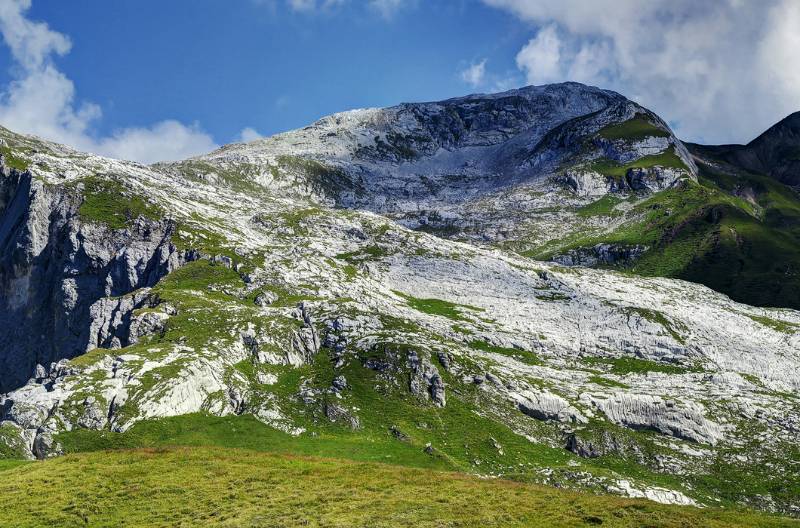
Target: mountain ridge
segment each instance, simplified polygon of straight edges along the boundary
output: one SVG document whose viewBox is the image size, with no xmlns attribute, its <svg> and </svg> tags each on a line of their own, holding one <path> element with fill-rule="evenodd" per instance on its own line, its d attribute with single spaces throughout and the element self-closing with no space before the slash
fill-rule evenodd
<svg viewBox="0 0 800 528">
<path fill-rule="evenodd" d="M 723 145 L 695 146 L 700 150 L 723 159 L 727 162 L 748 171 L 768 174 L 780 182 L 796 188 L 800 187 L 800 151 L 797 146 L 800 142 L 800 110 L 787 116 L 745 145 L 733 144 Z"/>
</svg>

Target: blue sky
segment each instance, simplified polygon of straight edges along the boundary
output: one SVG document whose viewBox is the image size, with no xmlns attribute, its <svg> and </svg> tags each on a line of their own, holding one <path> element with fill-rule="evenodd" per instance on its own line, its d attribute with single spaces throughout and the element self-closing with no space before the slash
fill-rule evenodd
<svg viewBox="0 0 800 528">
<path fill-rule="evenodd" d="M 385 106 L 407 101 L 435 100 L 475 92 L 496 91 L 522 85 L 573 80 L 615 89 L 660 113 L 685 139 L 712 142 L 746 141 L 792 111 L 800 110 L 800 53 L 800 2 L 785 0 L 757 2 L 668 0 L 147 0 L 0 0 L 0 28 L 5 46 L 0 48 L 0 124 L 99 153 L 147 162 L 202 153 L 218 145 L 299 127 L 327 114 L 356 107 Z"/>
<path fill-rule="evenodd" d="M 266 135 L 301 126 L 327 114 L 356 107 L 393 105 L 404 101 L 431 100 L 464 94 L 473 88 L 461 79 L 460 72 L 469 62 L 496 55 L 496 66 L 514 71 L 514 53 L 530 36 L 525 24 L 507 13 L 473 2 L 419 2 L 416 6 L 397 10 L 388 17 L 354 4 L 308 12 L 284 4 L 229 0 L 114 1 L 98 0 L 71 2 L 67 10 L 62 0 L 35 0 L 28 15 L 30 19 L 46 21 L 52 29 L 70 36 L 73 49 L 56 62 L 73 81 L 80 98 L 100 104 L 104 115 L 97 131 L 102 134 L 119 127 L 142 126 L 169 117 L 186 123 L 197 121 L 219 141 L 232 141 L 246 125 Z M 0 69 L 8 75 L 11 65 L 9 53 L 4 52 Z"/>
</svg>

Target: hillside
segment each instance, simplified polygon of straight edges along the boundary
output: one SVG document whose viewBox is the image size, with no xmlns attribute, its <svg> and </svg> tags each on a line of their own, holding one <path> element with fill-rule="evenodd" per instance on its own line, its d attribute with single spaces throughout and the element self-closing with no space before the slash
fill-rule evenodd
<svg viewBox="0 0 800 528">
<path fill-rule="evenodd" d="M 776 209 L 790 219 L 794 197 L 779 183 L 752 175 L 766 214 L 740 196 L 723 167 L 688 151 L 658 116 L 613 92 L 570 83 L 441 101 L 336 114 L 302 129 L 175 163 L 147 166 L 95 156 L 3 129 L 0 201 L 0 456 L 12 459 L 44 458 L 105 448 L 186 445 L 242 447 L 306 454 L 420 466 L 689 505 L 748 507 L 789 514 L 800 512 L 800 456 L 795 436 L 800 424 L 800 313 L 791 309 L 748 306 L 696 283 L 649 276 L 716 268 L 678 250 L 703 247 L 685 231 L 704 207 L 772 236 Z M 574 266 L 584 242 L 603 233 L 619 236 L 592 254 L 637 273 Z M 757 268 L 744 268 L 753 281 L 733 283 L 761 295 L 769 283 L 759 283 Z M 697 282 L 724 281 L 727 266 Z M 655 244 L 669 228 L 676 235 L 665 247 Z M 548 253 L 559 262 L 533 260 Z M 774 262 L 793 256 L 777 251 Z"/>
</svg>

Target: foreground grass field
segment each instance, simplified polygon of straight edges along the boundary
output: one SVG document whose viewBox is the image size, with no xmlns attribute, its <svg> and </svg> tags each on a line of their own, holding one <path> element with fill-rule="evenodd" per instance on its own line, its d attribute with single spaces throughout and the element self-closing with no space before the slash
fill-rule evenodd
<svg viewBox="0 0 800 528">
<path fill-rule="evenodd" d="M 551 527 L 580 526 L 647 527 L 800 526 L 798 522 L 748 512 L 672 507 L 644 501 L 569 492 L 555 488 L 498 480 L 489 480 L 458 474 L 380 464 L 271 454 L 242 449 L 208 448 L 167 448 L 74 454 L 42 462 L 0 465 L 0 496 L 4 506 L 0 526 L 18 527 L 51 526 L 221 526 L 228 527 L 249 526 L 481 527 L 502 526 Z"/>
</svg>

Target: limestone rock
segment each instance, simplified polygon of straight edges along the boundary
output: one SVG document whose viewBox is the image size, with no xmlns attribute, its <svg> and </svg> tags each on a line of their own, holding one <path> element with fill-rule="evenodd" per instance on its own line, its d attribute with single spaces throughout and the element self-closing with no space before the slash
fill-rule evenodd
<svg viewBox="0 0 800 528">
<path fill-rule="evenodd" d="M 526 390 L 519 393 L 512 393 L 511 396 L 516 402 L 521 412 L 533 418 L 540 420 L 555 420 L 566 423 L 584 423 L 588 422 L 587 418 L 581 414 L 578 410 L 562 397 L 548 392 L 535 392 L 530 390 Z"/>
<path fill-rule="evenodd" d="M 699 403 L 683 404 L 658 397 L 634 394 L 616 393 L 605 399 L 594 399 L 593 403 L 613 422 L 635 429 L 648 429 L 687 440 L 714 445 L 724 437 L 723 430 L 718 424 L 706 418 Z"/>
</svg>

